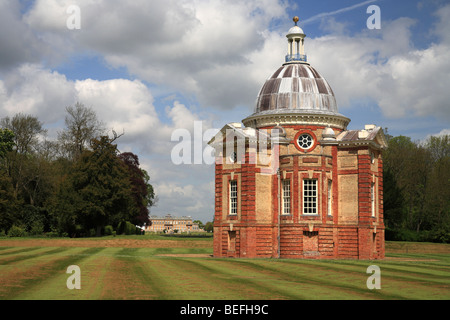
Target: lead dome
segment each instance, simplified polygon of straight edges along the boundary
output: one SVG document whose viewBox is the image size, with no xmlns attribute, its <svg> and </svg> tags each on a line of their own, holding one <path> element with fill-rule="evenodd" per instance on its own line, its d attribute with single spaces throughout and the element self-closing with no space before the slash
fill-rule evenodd
<svg viewBox="0 0 450 320">
<path fill-rule="evenodd" d="M 244 125 L 255 127 L 269 126 L 277 123 L 288 124 L 295 120 L 295 123 L 306 123 L 310 122 L 345 129 L 351 120 L 339 113 L 335 95 L 328 81 L 313 67 L 307 61 L 304 46 L 304 40 L 306 36 L 301 28 L 297 26 L 298 18 L 294 17 L 295 26 L 290 29 L 286 35 L 288 43 L 288 51 L 285 57 L 285 63 L 274 72 L 264 83 L 257 97 L 253 114 L 243 120 Z M 306 114 L 310 117 L 305 118 Z"/>
<path fill-rule="evenodd" d="M 303 112 L 318 113 L 337 114 L 337 103 L 332 89 L 326 79 L 321 76 L 318 71 L 308 64 L 300 63 L 286 63 L 275 72 L 264 84 L 257 98 L 255 110 L 255 113 L 276 113 L 289 111 L 294 112 Z"/>
</svg>

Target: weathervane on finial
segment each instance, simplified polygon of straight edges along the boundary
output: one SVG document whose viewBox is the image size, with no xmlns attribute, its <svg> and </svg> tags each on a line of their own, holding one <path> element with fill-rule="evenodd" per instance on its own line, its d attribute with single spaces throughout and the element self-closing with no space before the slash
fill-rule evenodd
<svg viewBox="0 0 450 320">
<path fill-rule="evenodd" d="M 293 18 L 293 22 L 294 20 L 296 27 L 299 20 L 299 18 L 300 17 L 296 16 Z"/>
</svg>

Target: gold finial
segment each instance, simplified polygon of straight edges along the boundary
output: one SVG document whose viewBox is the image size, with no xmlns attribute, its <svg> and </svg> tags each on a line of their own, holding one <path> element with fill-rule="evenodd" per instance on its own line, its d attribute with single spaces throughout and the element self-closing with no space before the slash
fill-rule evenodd
<svg viewBox="0 0 450 320">
<path fill-rule="evenodd" d="M 293 18 L 293 22 L 294 20 L 296 27 L 299 20 L 299 18 L 300 17 L 296 16 Z"/>
</svg>

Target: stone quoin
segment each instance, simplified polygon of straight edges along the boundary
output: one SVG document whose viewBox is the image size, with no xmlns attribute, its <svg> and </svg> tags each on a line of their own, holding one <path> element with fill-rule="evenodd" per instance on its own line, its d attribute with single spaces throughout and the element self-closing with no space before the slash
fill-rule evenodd
<svg viewBox="0 0 450 320">
<path fill-rule="evenodd" d="M 387 146 L 383 130 L 375 125 L 367 125 L 361 130 L 347 130 L 350 119 L 339 113 L 334 93 L 326 79 L 308 63 L 304 48 L 305 34 L 297 24 L 298 18 L 294 17 L 295 25 L 287 33 L 288 49 L 284 64 L 273 73 L 263 85 L 257 97 L 254 112 L 239 123 L 230 123 L 224 126 L 220 132 L 208 142 L 215 150 L 216 161 L 215 172 L 214 257 L 343 259 L 383 259 L 385 254 L 383 211 L 383 167 L 382 152 Z"/>
</svg>

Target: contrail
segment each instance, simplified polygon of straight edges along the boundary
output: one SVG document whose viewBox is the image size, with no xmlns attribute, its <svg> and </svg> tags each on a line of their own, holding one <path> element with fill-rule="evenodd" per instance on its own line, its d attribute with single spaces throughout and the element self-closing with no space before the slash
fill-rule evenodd
<svg viewBox="0 0 450 320">
<path fill-rule="evenodd" d="M 349 11 L 354 9 L 377 1 L 378 0 L 368 0 L 361 3 L 360 3 L 344 8 L 334 11 L 321 13 L 314 16 L 303 21 L 302 22 L 302 26 L 320 19 L 324 17 L 330 16 Z"/>
</svg>

